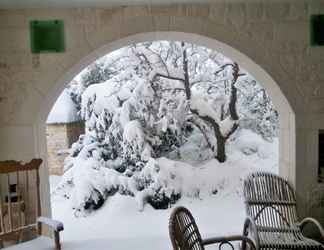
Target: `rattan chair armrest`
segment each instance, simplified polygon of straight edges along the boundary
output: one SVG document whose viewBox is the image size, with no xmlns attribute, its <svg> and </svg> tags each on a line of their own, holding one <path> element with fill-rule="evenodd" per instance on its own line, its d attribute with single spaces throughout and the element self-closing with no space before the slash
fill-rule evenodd
<svg viewBox="0 0 324 250">
<path fill-rule="evenodd" d="M 209 245 L 219 243 L 225 241 L 225 238 L 227 237 L 212 237 L 210 238 L 202 239 L 203 246 L 204 245 Z"/>
<path fill-rule="evenodd" d="M 217 237 L 207 238 L 202 240 L 203 245 L 209 245 L 219 243 L 223 243 L 223 244 L 232 242 L 233 241 L 237 241 L 248 242 L 249 245 L 252 246 L 252 249 L 256 249 L 255 243 L 249 238 L 245 236 L 241 235 L 232 235 L 230 236 Z"/>
<path fill-rule="evenodd" d="M 248 236 L 249 235 L 249 231 L 250 229 L 253 235 L 251 236 L 253 237 L 249 236 L 251 237 L 254 244 L 255 249 L 259 250 L 258 249 L 260 248 L 260 243 L 257 226 L 252 218 L 248 216 L 245 220 L 244 225 L 243 232 L 243 236 L 247 237 L 250 239 Z M 246 241 L 243 241 L 242 245 L 242 249 L 245 250 L 246 248 Z"/>
<path fill-rule="evenodd" d="M 320 223 L 315 219 L 310 217 L 306 217 L 308 218 L 304 218 L 299 224 L 299 226 L 302 232 L 304 228 L 307 224 L 311 224 L 315 225 L 315 226 L 318 230 L 320 234 L 323 241 L 324 241 L 324 230 Z"/>
</svg>

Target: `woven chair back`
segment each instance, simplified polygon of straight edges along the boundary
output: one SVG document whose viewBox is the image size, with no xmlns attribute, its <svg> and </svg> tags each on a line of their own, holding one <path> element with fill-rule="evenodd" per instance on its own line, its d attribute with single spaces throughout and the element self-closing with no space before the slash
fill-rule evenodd
<svg viewBox="0 0 324 250">
<path fill-rule="evenodd" d="M 275 228 L 288 228 L 295 224 L 298 219 L 297 215 L 295 194 L 289 183 L 284 179 L 272 173 L 257 172 L 250 175 L 244 182 L 244 195 L 247 215 L 251 217 L 255 221 L 257 226 Z"/>
<path fill-rule="evenodd" d="M 184 207 L 176 207 L 173 211 L 170 217 L 169 226 L 169 231 L 170 237 L 174 250 L 205 250 L 202 243 L 202 239 L 196 223 L 192 215 L 189 210 Z"/>
</svg>

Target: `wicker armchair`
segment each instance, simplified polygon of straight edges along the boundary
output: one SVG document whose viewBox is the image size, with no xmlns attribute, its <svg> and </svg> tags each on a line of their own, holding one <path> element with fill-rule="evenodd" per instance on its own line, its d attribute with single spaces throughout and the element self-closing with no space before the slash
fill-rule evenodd
<svg viewBox="0 0 324 250">
<path fill-rule="evenodd" d="M 225 245 L 230 245 L 234 250 L 234 248 L 231 242 L 234 241 L 241 241 L 247 243 L 254 249 L 255 249 L 254 243 L 248 237 L 240 235 L 236 235 L 223 237 L 217 237 L 202 239 L 196 223 L 192 215 L 189 210 L 184 207 L 176 207 L 172 212 L 170 217 L 169 224 L 169 234 L 172 244 L 174 250 L 205 250 L 204 246 L 218 243 L 220 249 Z"/>
<path fill-rule="evenodd" d="M 250 233 L 254 241 L 257 249 L 324 249 L 324 246 L 315 240 L 305 237 L 302 233 L 304 227 L 308 224 L 313 224 L 318 230 L 324 241 L 324 231 L 319 222 L 312 218 L 307 218 L 299 222 L 297 214 L 295 194 L 292 188 L 288 182 L 282 178 L 276 175 L 269 173 L 257 172 L 250 175 L 244 182 L 244 194 L 247 217 L 244 226 L 243 235 L 248 236 Z M 246 247 L 243 241 L 242 249 L 244 250 Z"/>
</svg>

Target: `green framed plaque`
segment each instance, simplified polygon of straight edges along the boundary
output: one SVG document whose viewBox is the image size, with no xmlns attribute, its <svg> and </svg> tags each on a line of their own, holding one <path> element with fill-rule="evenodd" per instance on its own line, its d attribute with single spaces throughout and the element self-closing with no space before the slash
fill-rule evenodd
<svg viewBox="0 0 324 250">
<path fill-rule="evenodd" d="M 65 43 L 64 26 L 64 22 L 61 20 L 31 20 L 30 23 L 30 33 L 31 49 L 32 53 L 59 53 L 65 51 Z"/>
</svg>

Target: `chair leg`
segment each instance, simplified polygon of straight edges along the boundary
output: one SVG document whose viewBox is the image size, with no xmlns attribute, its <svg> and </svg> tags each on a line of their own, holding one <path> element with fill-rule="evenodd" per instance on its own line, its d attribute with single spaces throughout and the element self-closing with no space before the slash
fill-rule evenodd
<svg viewBox="0 0 324 250">
<path fill-rule="evenodd" d="M 18 243 L 24 242 L 23 241 L 23 232 L 20 232 L 18 235 Z"/>
<path fill-rule="evenodd" d="M 242 250 L 246 250 L 246 242 L 243 241 L 240 248 Z"/>
<path fill-rule="evenodd" d="M 2 249 L 4 247 L 2 239 L 0 239 L 0 249 Z"/>
<path fill-rule="evenodd" d="M 241 249 L 243 250 L 247 250 L 247 245 L 246 240 L 243 240 L 241 245 Z M 248 234 L 248 228 L 245 224 L 244 226 L 243 231 L 243 236 L 246 236 L 247 238 Z"/>
<path fill-rule="evenodd" d="M 54 235 L 55 245 L 55 250 L 61 250 L 60 238 L 59 233 L 60 232 L 54 231 Z"/>
</svg>

